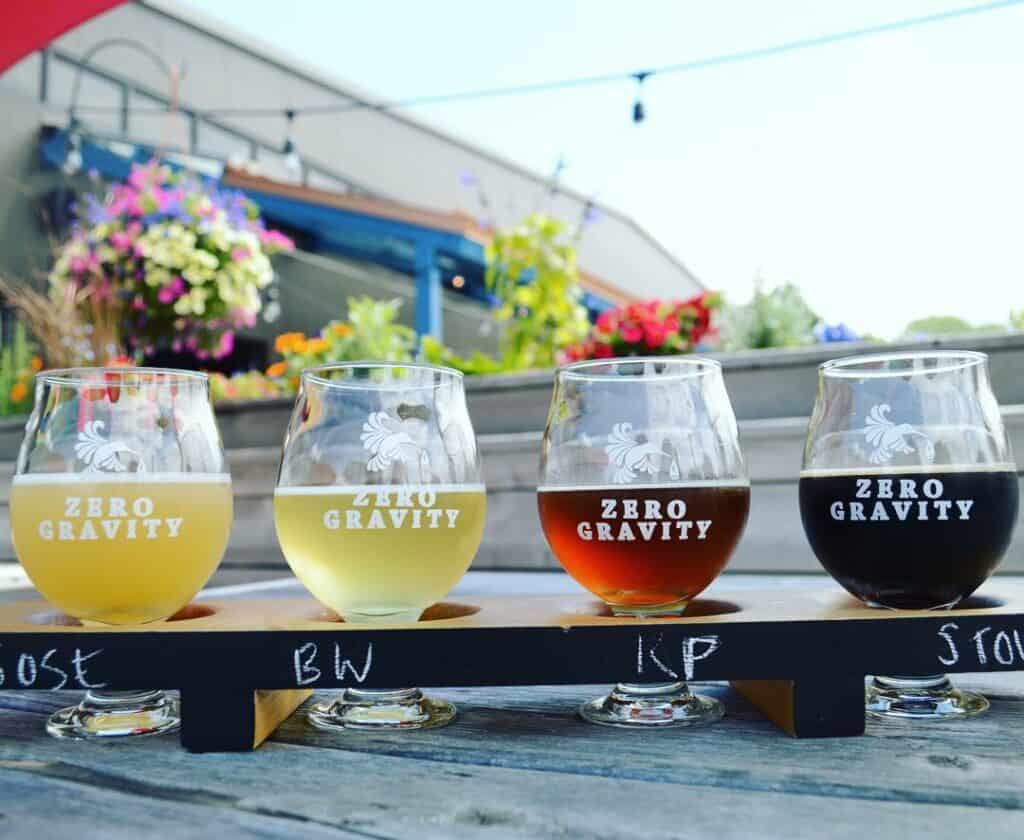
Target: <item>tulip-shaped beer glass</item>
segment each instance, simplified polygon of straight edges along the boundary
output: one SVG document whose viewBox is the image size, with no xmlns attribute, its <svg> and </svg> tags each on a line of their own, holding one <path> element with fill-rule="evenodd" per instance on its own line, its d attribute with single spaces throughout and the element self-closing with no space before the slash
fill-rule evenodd
<svg viewBox="0 0 1024 840">
<path fill-rule="evenodd" d="M 828 362 L 820 367 L 818 394 L 808 431 L 799 486 L 800 509 L 806 535 L 821 564 L 844 588 L 869 606 L 890 609 L 951 609 L 990 577 L 1009 545 L 1018 510 L 1018 483 L 1016 469 L 998 406 L 992 393 L 985 354 L 962 351 L 926 351 L 853 357 Z M 954 718 L 982 712 L 989 705 L 982 696 L 955 690 L 946 676 L 875 677 L 868 690 L 867 711 L 877 716 L 922 719 Z"/>
<path fill-rule="evenodd" d="M 604 601 L 616 616 L 681 615 L 689 603 L 719 575 L 736 547 L 748 517 L 750 489 L 738 440 L 736 422 L 717 361 L 696 358 L 638 358 L 579 363 L 557 370 L 552 403 L 543 440 L 538 501 L 541 522 L 552 551 L 573 578 Z M 679 726 L 716 720 L 723 714 L 719 701 L 691 694 L 683 681 L 664 684 L 620 684 L 607 696 L 584 704 L 579 713 L 590 722 L 618 726 Z"/>
<path fill-rule="evenodd" d="M 86 624 L 113 625 L 139 624 L 167 619 L 188 603 L 212 575 L 226 548 L 232 519 L 231 483 L 209 398 L 207 376 L 194 372 L 141 368 L 88 368 L 44 371 L 36 377 L 35 401 L 19 456 L 10 499 L 13 543 L 19 560 L 42 595 L 55 606 Z M 178 727 L 178 704 L 158 690 L 123 692 L 91 690 L 78 706 L 59 711 L 48 721 L 47 730 L 57 737 L 98 738 L 158 734 Z"/>
<path fill-rule="evenodd" d="M 466 406 L 460 372 L 435 366 L 367 362 L 318 367 L 305 370 L 284 446 L 274 505 L 276 528 L 283 553 L 298 578 L 318 600 L 349 623 L 398 624 L 417 621 L 425 609 L 444 597 L 468 569 L 482 539 L 487 503 L 475 438 Z M 456 712 L 450 703 L 424 697 L 417 689 L 368 690 L 352 687 L 335 700 L 315 704 L 308 716 L 312 724 L 326 729 L 415 729 L 447 724 Z"/>
</svg>

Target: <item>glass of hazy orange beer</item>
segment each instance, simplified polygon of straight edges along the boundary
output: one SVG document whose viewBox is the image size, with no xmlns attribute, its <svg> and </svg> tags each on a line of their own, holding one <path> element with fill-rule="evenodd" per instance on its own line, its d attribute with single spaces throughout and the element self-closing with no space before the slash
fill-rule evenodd
<svg viewBox="0 0 1024 840">
<path fill-rule="evenodd" d="M 57 608 L 87 625 L 133 625 L 166 620 L 184 607 L 212 575 L 226 548 L 232 520 L 231 482 L 210 402 L 206 375 L 192 372 L 151 368 L 84 368 L 44 371 L 36 377 L 34 405 L 17 462 L 10 498 L 12 534 L 16 555 L 40 593 Z M 121 692 L 90 690 L 80 704 L 54 713 L 46 730 L 56 737 L 103 738 L 159 734 L 178 728 L 178 704 L 159 690 Z"/>
<path fill-rule="evenodd" d="M 442 599 L 466 572 L 481 542 L 486 516 L 486 498 L 475 437 L 466 405 L 461 374 L 455 370 L 427 365 L 364 362 L 305 369 L 284 444 L 274 503 L 275 524 L 282 551 L 297 577 L 319 601 L 350 623 L 382 625 L 416 622 L 426 608 Z M 424 697 L 419 690 L 398 687 L 387 691 L 349 688 L 337 698 L 314 705 L 308 715 L 312 724 L 324 729 L 414 729 L 443 725 L 453 720 L 455 708 L 445 701 Z"/>
<path fill-rule="evenodd" d="M 540 521 L 553 553 L 575 580 L 605 602 L 614 615 L 647 617 L 682 614 L 689 603 L 720 574 L 735 549 L 748 518 L 750 491 L 733 412 L 717 361 L 698 358 L 633 358 L 576 363 L 559 369 L 542 445 L 538 499 Z M 670 665 L 654 660 L 648 664 L 652 672 L 671 677 L 670 683 L 620 684 L 607 696 L 583 704 L 579 714 L 590 722 L 616 726 L 684 726 L 716 720 L 724 713 L 718 700 L 692 694 Z"/>
</svg>

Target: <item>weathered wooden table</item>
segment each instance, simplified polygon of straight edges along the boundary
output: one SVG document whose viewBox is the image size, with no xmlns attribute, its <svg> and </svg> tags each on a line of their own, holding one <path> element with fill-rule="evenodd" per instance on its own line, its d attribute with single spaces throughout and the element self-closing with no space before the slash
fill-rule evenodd
<svg viewBox="0 0 1024 840">
<path fill-rule="evenodd" d="M 0 837 L 338 837 L 342 838 L 667 837 L 889 838 L 948 837 L 1020 838 L 1024 832 L 1024 673 L 962 677 L 962 685 L 984 691 L 993 703 L 989 714 L 966 722 L 917 726 L 869 723 L 866 737 L 799 741 L 784 735 L 726 686 L 703 684 L 699 688 L 724 700 L 728 718 L 707 729 L 637 732 L 593 727 L 574 718 L 577 703 L 607 686 L 435 690 L 458 704 L 460 716 L 452 727 L 422 732 L 329 735 L 307 727 L 300 710 L 256 753 L 190 755 L 171 737 L 110 744 L 53 741 L 43 733 L 44 716 L 75 698 L 75 693 L 0 692 Z M 468 575 L 456 594 L 575 591 L 564 574 L 478 573 Z M 823 586 L 825 578 L 724 576 L 709 593 L 717 596 L 752 585 Z M 259 596 L 297 593 L 296 584 L 255 583 Z M 252 586 L 223 587 L 216 595 L 245 597 Z"/>
</svg>

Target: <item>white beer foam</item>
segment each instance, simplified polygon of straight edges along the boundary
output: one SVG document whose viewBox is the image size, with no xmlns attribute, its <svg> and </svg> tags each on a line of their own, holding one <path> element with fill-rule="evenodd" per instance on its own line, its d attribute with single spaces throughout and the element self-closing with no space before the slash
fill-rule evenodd
<svg viewBox="0 0 1024 840">
<path fill-rule="evenodd" d="M 995 463 L 990 464 L 956 465 L 907 465 L 895 466 L 875 465 L 860 467 L 818 468 L 803 470 L 799 473 L 799 478 L 861 477 L 903 475 L 923 475 L 969 473 L 1002 473 L 1006 472 L 1017 473 L 1017 466 L 1012 463 Z"/>
<path fill-rule="evenodd" d="M 275 495 L 356 495 L 360 493 L 430 492 L 439 493 L 482 493 L 487 491 L 483 483 L 476 484 L 419 484 L 397 485 L 392 484 L 356 485 L 303 485 L 281 486 L 275 488 Z"/>
<path fill-rule="evenodd" d="M 36 473 L 15 475 L 11 485 L 43 485 L 56 486 L 76 484 L 161 484 L 170 483 L 193 484 L 199 483 L 220 484 L 231 484 L 231 476 L 227 473 L 199 473 L 177 472 L 148 473 L 144 472 L 126 473 Z"/>
<path fill-rule="evenodd" d="M 618 484 L 584 485 L 539 485 L 536 492 L 575 492 L 588 491 L 595 492 L 599 491 L 640 493 L 646 490 L 673 490 L 684 491 L 689 489 L 712 488 L 750 488 L 750 479 L 730 478 L 722 479 L 683 480 L 671 483 L 640 483 Z"/>
</svg>

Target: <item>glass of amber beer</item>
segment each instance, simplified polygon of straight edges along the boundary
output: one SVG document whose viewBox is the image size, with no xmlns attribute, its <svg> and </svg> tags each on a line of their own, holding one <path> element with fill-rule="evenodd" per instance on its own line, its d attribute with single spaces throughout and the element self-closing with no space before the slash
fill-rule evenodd
<svg viewBox="0 0 1024 840">
<path fill-rule="evenodd" d="M 607 604 L 615 615 L 648 617 L 683 614 L 688 604 L 720 574 L 736 547 L 748 519 L 750 488 L 738 440 L 737 426 L 718 363 L 709 359 L 660 357 L 581 362 L 559 369 L 542 446 L 538 506 L 541 523 L 553 553 L 572 577 Z M 616 726 L 684 726 L 721 718 L 724 709 L 717 700 L 692 694 L 683 681 L 656 684 L 619 684 L 609 695 L 584 704 L 579 713 L 590 722 Z"/>
<path fill-rule="evenodd" d="M 972 593 L 992 574 L 1009 546 L 1018 511 L 1018 482 L 1013 455 L 990 383 L 985 354 L 963 351 L 924 351 L 860 356 L 826 362 L 820 369 L 818 395 L 809 426 L 799 484 L 800 511 L 806 536 L 821 565 L 847 590 L 869 606 L 884 609 L 950 610 Z M 983 696 L 954 689 L 946 675 L 875 677 L 867 692 L 867 712 L 884 718 L 949 719 L 980 713 L 989 705 Z"/>
<path fill-rule="evenodd" d="M 466 406 L 461 374 L 455 370 L 427 365 L 364 362 L 305 369 L 284 445 L 274 504 L 275 523 L 282 551 L 297 577 L 319 601 L 349 623 L 394 625 L 418 621 L 425 609 L 443 598 L 466 572 L 481 542 L 486 514 L 486 498 L 475 437 Z M 414 729 L 445 725 L 455 717 L 453 704 L 424 696 L 418 689 L 367 690 L 352 686 L 335 699 L 315 704 L 309 713 L 310 722 L 323 729 Z"/>
<path fill-rule="evenodd" d="M 231 482 L 208 394 L 207 377 L 199 373 L 151 368 L 85 368 L 43 371 L 36 378 L 34 406 L 18 458 L 10 498 L 12 534 L 16 555 L 39 591 L 54 606 L 87 625 L 133 625 L 165 620 L 185 606 L 211 576 L 226 549 L 232 518 Z M 47 723 L 47 731 L 56 737 L 103 738 L 159 734 L 178 728 L 178 703 L 157 690 L 122 692 L 90 690 L 79 705 L 56 712 Z"/>
</svg>

